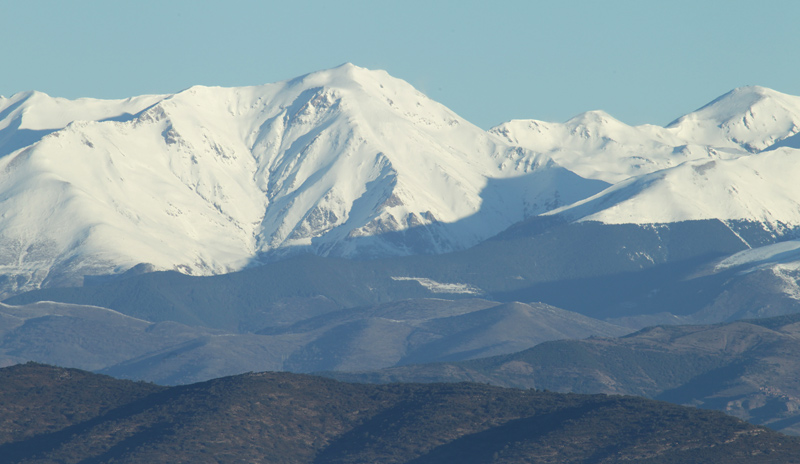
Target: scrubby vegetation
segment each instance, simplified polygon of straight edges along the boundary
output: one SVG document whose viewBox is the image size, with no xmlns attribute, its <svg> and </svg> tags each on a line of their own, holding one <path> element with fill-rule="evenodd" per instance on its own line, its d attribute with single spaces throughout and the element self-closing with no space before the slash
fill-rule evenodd
<svg viewBox="0 0 800 464">
<path fill-rule="evenodd" d="M 0 370 L 0 423 L 4 424 L 0 454 L 9 463 L 57 462 L 61 463 L 88 462 L 165 463 L 170 462 L 382 463 L 485 463 L 550 462 L 555 463 L 674 462 L 779 463 L 800 462 L 800 440 L 756 427 L 723 414 L 632 397 L 566 394 L 502 388 L 476 384 L 400 384 L 378 385 L 349 384 L 311 376 L 283 373 L 244 374 L 186 386 L 168 388 L 36 364 L 27 364 Z"/>
</svg>

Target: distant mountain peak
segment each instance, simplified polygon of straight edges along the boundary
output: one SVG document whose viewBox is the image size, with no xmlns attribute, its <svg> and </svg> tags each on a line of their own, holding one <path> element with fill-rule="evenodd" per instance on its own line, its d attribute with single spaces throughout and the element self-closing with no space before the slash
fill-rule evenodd
<svg viewBox="0 0 800 464">
<path fill-rule="evenodd" d="M 765 101 L 771 100 L 785 100 L 793 97 L 768 88 L 755 85 L 736 88 L 724 94 L 684 117 L 699 117 L 703 115 L 723 121 L 740 115 L 752 109 L 753 106 Z M 667 126 L 674 126 L 681 118 L 680 118 Z"/>
<path fill-rule="evenodd" d="M 741 148 L 751 153 L 760 152 L 800 131 L 800 97 L 788 95 L 761 86 L 748 86 L 734 89 L 695 111 L 683 116 L 666 127 L 681 137 L 699 143 L 722 148 Z"/>
<path fill-rule="evenodd" d="M 616 123 L 623 124 L 608 113 L 602 110 L 592 110 L 577 115 L 569 119 L 565 124 L 572 126 L 591 124 L 601 124 Z"/>
</svg>

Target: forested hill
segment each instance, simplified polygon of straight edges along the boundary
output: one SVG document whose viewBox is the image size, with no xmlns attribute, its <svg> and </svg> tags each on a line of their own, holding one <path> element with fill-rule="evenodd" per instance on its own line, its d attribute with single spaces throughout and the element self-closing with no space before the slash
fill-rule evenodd
<svg viewBox="0 0 800 464">
<path fill-rule="evenodd" d="M 284 373 L 253 373 L 171 388 L 110 378 L 82 371 L 29 363 L 0 370 L 0 455 L 6 463 L 61 462 L 89 462 L 164 463 L 171 462 L 381 463 L 514 463 L 521 462 L 554 463 L 710 463 L 800 463 L 800 439 L 756 427 L 723 414 L 632 397 L 566 394 L 501 388 L 475 384 L 403 384 L 381 385 L 350 384 L 312 376 Z"/>
</svg>

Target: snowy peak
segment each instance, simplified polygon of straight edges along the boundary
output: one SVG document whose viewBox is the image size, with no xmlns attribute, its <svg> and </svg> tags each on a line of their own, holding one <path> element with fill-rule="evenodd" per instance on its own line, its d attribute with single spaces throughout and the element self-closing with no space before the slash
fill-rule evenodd
<svg viewBox="0 0 800 464">
<path fill-rule="evenodd" d="M 601 110 L 593 110 L 577 115 L 566 122 L 565 125 L 570 128 L 576 130 L 585 128 L 602 127 L 610 127 L 612 130 L 622 128 L 625 130 L 628 126 L 616 119 L 606 112 Z"/>
<path fill-rule="evenodd" d="M 602 111 L 591 111 L 577 116 L 564 123 L 554 123 L 532 120 L 514 120 L 489 130 L 508 142 L 548 156 L 560 165 L 584 177 L 613 183 L 635 176 L 674 166 L 689 159 L 711 156 L 707 148 L 688 144 L 666 129 L 652 125 L 628 126 Z"/>
<path fill-rule="evenodd" d="M 562 124 L 533 121 L 513 121 L 497 127 L 493 132 L 509 141 L 546 154 L 562 165 L 584 177 L 615 182 L 613 186 L 589 198 L 547 213 L 576 221 L 597 221 L 613 224 L 649 224 L 711 219 L 756 223 L 769 234 L 780 236 L 800 226 L 800 195 L 797 165 L 800 132 L 800 98 L 756 86 L 735 89 L 698 110 L 679 119 L 665 128 L 654 126 L 628 126 L 599 111 L 584 113 Z"/>
<path fill-rule="evenodd" d="M 748 112 L 753 108 L 771 100 L 778 100 L 785 99 L 790 96 L 759 86 L 747 86 L 734 89 L 705 105 L 699 109 L 685 116 L 670 124 L 669 126 L 674 126 L 682 120 L 688 118 L 713 120 L 721 124 L 737 118 Z"/>
<path fill-rule="evenodd" d="M 680 118 L 666 127 L 650 125 L 629 126 L 600 111 L 593 111 L 581 114 L 564 123 L 553 123 L 531 120 L 510 121 L 494 128 L 490 131 L 510 143 L 550 156 L 554 161 L 584 177 L 599 179 L 608 182 L 620 182 L 630 177 L 642 175 L 677 166 L 681 163 L 694 160 L 731 159 L 782 146 L 796 147 L 800 145 L 796 135 L 800 129 L 800 98 L 761 87 L 754 86 L 735 89 L 701 108 Z"/>
<path fill-rule="evenodd" d="M 145 96 L 119 100 L 109 100 L 87 99 L 69 100 L 61 98 L 55 98 L 41 92 L 32 91 L 18 93 L 9 98 L 0 98 L 0 158 L 35 143 L 48 134 L 61 129 L 76 121 L 101 121 L 126 120 L 164 98 L 163 96 Z"/>
<path fill-rule="evenodd" d="M 749 86 L 735 89 L 699 109 L 680 118 L 667 127 L 680 137 L 702 144 L 725 148 L 739 148 L 751 153 L 762 151 L 800 131 L 800 97 L 792 96 L 759 86 Z"/>
<path fill-rule="evenodd" d="M 30 91 L 16 94 L 9 98 L 0 100 L 0 131 L 15 125 L 15 129 L 24 129 L 36 131 L 61 129 L 70 123 L 77 120 L 92 121 L 118 119 L 132 116 L 165 97 L 158 95 L 149 95 L 121 100 L 104 100 L 85 98 L 75 100 L 53 97 L 39 91 Z"/>
</svg>

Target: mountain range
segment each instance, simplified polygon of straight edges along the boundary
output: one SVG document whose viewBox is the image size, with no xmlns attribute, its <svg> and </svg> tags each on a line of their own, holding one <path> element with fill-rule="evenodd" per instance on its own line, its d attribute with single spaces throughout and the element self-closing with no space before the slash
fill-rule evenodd
<svg viewBox="0 0 800 464">
<path fill-rule="evenodd" d="M 85 275 L 116 275 L 129 270 L 173 270 L 192 275 L 222 274 L 301 253 L 352 258 L 366 258 L 443 253 L 467 249 L 527 218 L 554 216 L 566 221 L 596 221 L 606 224 L 667 224 L 690 220 L 720 220 L 739 233 L 736 223 L 752 222 L 774 241 L 792 238 L 800 220 L 794 140 L 800 126 L 800 98 L 759 87 L 740 88 L 666 126 L 628 126 L 599 111 L 584 113 L 563 124 L 515 120 L 484 132 L 404 82 L 385 73 L 347 64 L 275 84 L 236 88 L 193 87 L 175 94 L 136 97 L 124 100 L 62 99 L 32 91 L 0 99 L 0 273 L 5 297 L 41 287 L 82 285 Z M 748 249 L 767 244 L 741 238 Z"/>
</svg>

